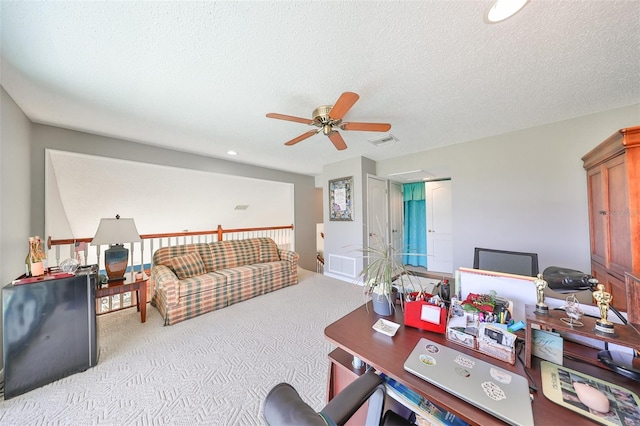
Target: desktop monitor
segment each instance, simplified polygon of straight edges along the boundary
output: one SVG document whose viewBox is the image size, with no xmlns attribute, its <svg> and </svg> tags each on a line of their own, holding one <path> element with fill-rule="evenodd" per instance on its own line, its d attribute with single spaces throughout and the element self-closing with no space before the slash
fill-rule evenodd
<svg viewBox="0 0 640 426">
<path fill-rule="evenodd" d="M 530 253 L 480 248 L 475 248 L 473 269 L 479 269 L 535 277 L 539 272 L 537 253 Z"/>
</svg>

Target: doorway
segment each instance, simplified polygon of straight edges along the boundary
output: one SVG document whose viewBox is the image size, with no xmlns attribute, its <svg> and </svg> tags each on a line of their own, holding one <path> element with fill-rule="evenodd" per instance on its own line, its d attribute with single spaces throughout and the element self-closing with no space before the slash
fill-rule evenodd
<svg viewBox="0 0 640 426">
<path fill-rule="evenodd" d="M 427 181 L 428 182 L 408 183 L 403 185 L 404 228 L 404 250 L 403 263 L 425 273 L 430 272 L 442 274 L 453 274 L 452 219 L 452 188 L 450 179 Z"/>
</svg>

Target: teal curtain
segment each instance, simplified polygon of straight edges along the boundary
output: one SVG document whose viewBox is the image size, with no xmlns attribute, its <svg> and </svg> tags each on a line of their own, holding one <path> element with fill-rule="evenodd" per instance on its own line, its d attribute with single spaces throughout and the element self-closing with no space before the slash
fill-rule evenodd
<svg viewBox="0 0 640 426">
<path fill-rule="evenodd" d="M 403 184 L 404 212 L 404 221 L 405 225 L 404 234 L 404 253 L 408 253 L 403 256 L 403 263 L 407 265 L 427 267 L 426 248 L 426 214 L 425 185 L 423 181 L 418 183 Z M 411 255 L 412 252 L 422 256 L 415 255 Z"/>
</svg>

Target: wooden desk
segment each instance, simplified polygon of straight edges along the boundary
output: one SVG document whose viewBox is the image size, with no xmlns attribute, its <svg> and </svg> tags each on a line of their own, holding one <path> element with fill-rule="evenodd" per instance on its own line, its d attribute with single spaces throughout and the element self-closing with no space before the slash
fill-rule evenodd
<svg viewBox="0 0 640 426">
<path fill-rule="evenodd" d="M 109 282 L 106 286 L 99 287 L 96 292 L 96 300 L 100 300 L 100 298 L 135 291 L 137 294 L 137 309 L 140 313 L 142 323 L 146 322 L 147 287 L 148 278 L 145 274 L 145 278 L 137 279 L 127 278 L 126 280 Z M 131 306 L 121 307 L 120 310 Z"/>
<path fill-rule="evenodd" d="M 380 316 L 362 306 L 325 328 L 325 337 L 331 342 L 350 354 L 358 357 L 371 366 L 412 389 L 443 408 L 453 413 L 470 424 L 483 425 L 495 425 L 504 424 L 501 420 L 465 402 L 453 395 L 431 384 L 404 370 L 404 362 L 422 336 L 445 346 L 446 345 L 468 355 L 497 365 L 527 378 L 522 364 L 518 359 L 513 366 L 447 341 L 444 335 L 429 332 L 409 327 L 401 326 L 394 337 L 389 337 L 375 331 L 372 326 Z M 535 423 L 540 425 L 555 424 L 596 424 L 589 419 L 549 401 L 543 394 L 540 373 L 540 360 L 534 356 L 530 372 L 538 389 L 534 394 L 533 411 Z M 631 390 L 637 389 L 637 382 L 596 366 L 565 359 L 563 364 L 567 367 L 619 385 Z M 385 318 L 403 325 L 403 313 L 396 312 L 395 316 Z M 337 383 L 336 377 L 329 377 L 329 383 Z M 524 353 L 520 356 L 524 362 Z"/>
</svg>

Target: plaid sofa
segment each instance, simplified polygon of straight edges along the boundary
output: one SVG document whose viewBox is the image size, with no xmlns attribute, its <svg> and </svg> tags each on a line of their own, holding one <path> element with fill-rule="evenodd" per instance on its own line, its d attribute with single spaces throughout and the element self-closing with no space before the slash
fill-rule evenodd
<svg viewBox="0 0 640 426">
<path fill-rule="evenodd" d="M 204 313 L 208 312 L 297 283 L 297 272 L 298 254 L 292 251 L 280 250 L 271 238 L 253 238 L 251 239 L 189 244 L 159 248 L 154 254 L 150 280 L 154 292 L 151 302 L 159 311 L 164 319 L 165 325 L 171 325 Z"/>
</svg>

